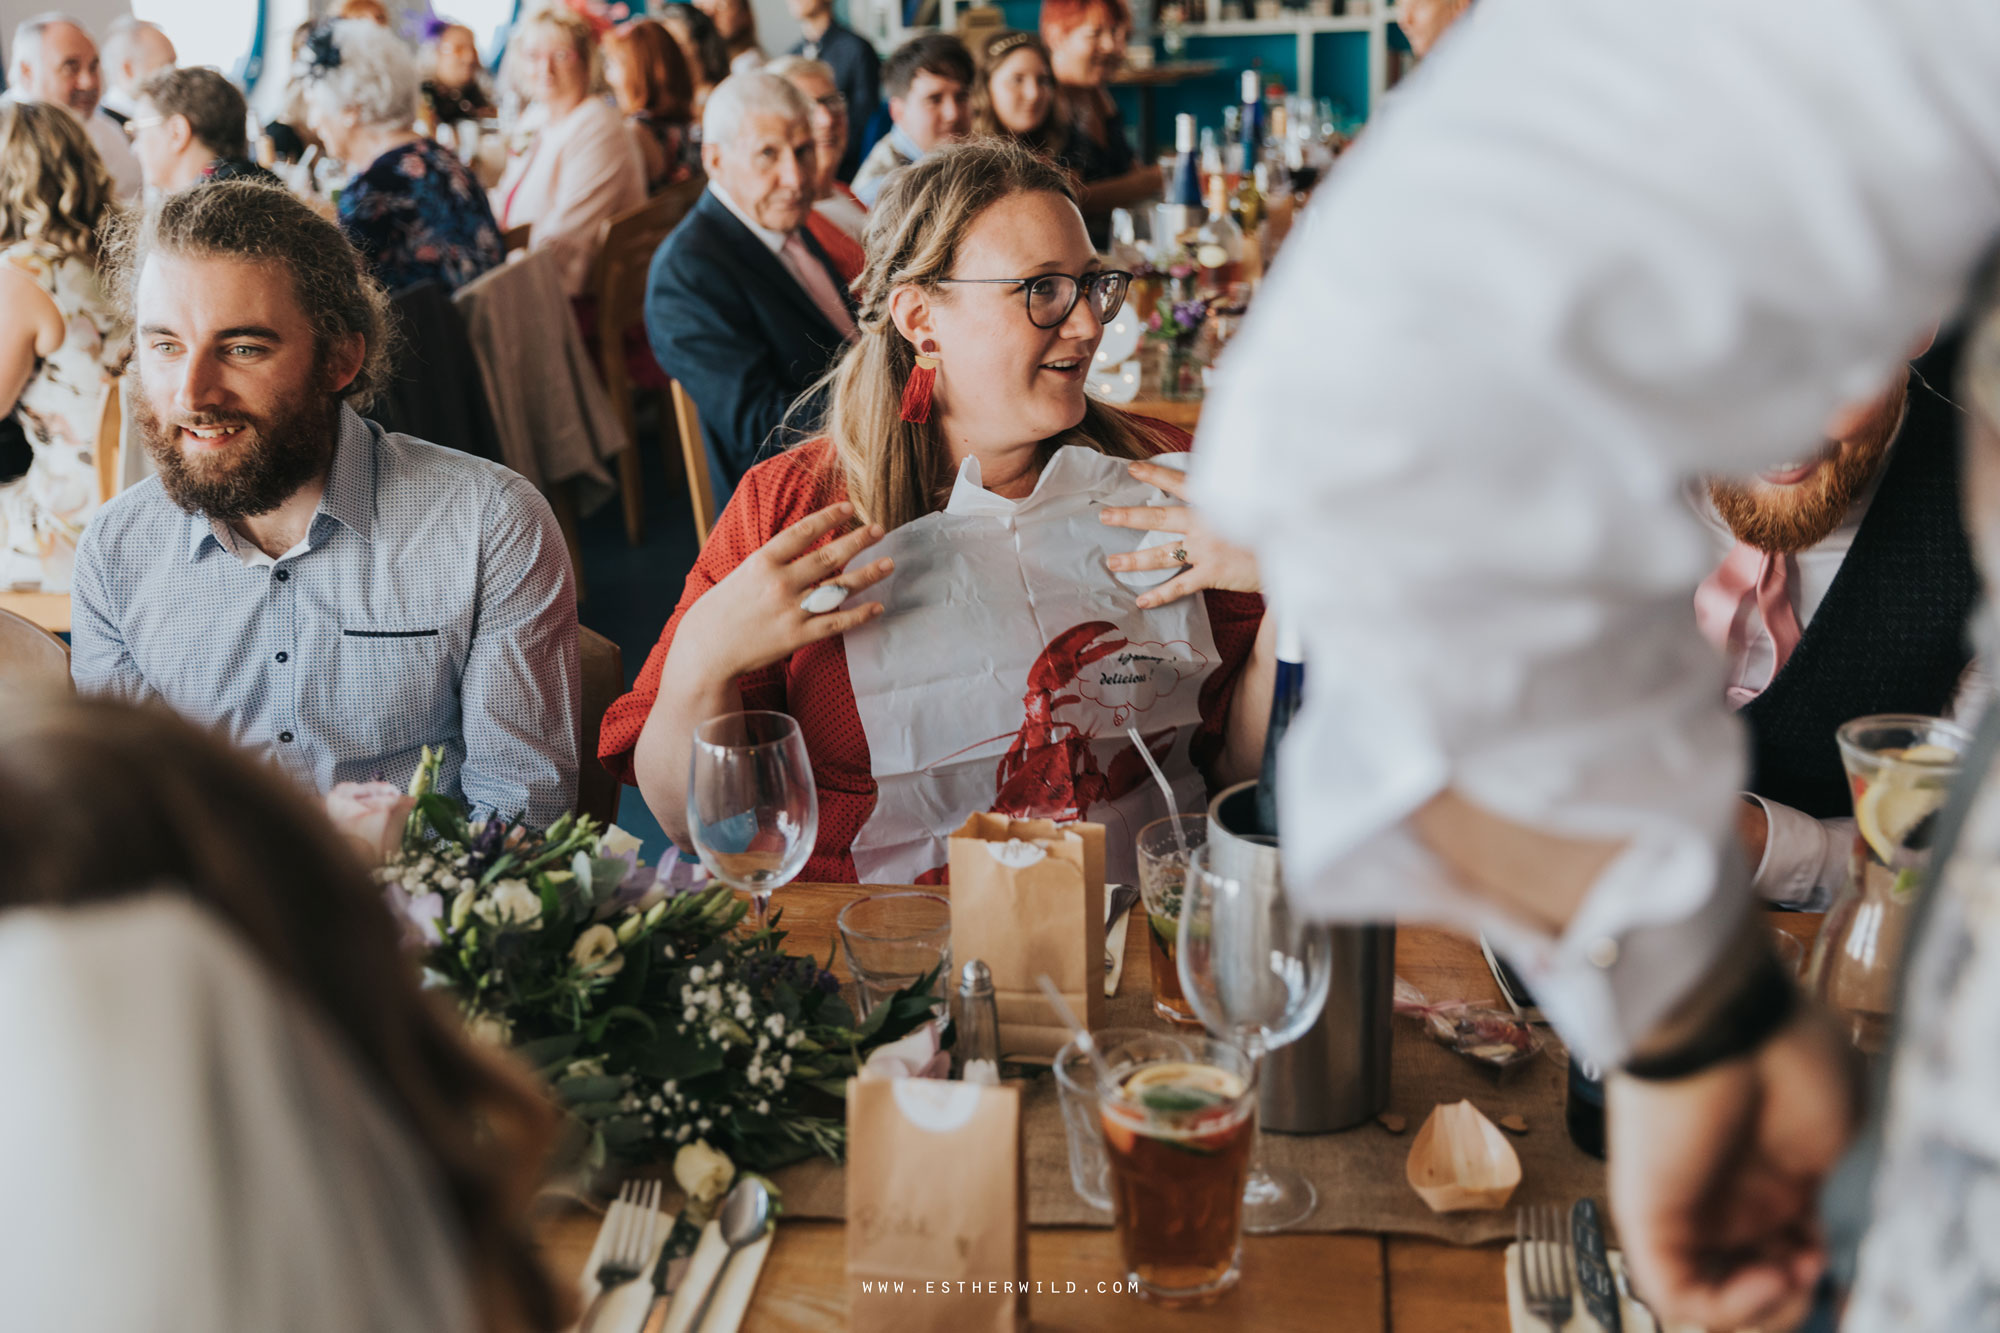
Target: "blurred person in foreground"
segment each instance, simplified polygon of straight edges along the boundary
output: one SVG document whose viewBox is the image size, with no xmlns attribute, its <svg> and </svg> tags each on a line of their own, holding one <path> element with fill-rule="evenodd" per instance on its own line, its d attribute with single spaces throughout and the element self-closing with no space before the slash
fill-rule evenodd
<svg viewBox="0 0 2000 1333">
<path fill-rule="evenodd" d="M 16 100 L 34 100 L 64 107 L 80 120 L 112 180 L 119 201 L 137 202 L 144 186 L 139 165 L 127 141 L 122 125 L 101 110 L 99 103 L 104 84 L 98 49 L 86 29 L 63 14 L 51 12 L 26 19 L 15 29 L 10 47 L 10 96 Z"/>
<path fill-rule="evenodd" d="M 1992 1089 L 2000 1086 L 2000 914 L 1990 908 L 2000 865 L 1999 727 L 1990 711 L 1937 831 L 1932 881 L 1920 896 L 1878 1146 L 1820 1196 L 1857 1123 L 1849 1052 L 1773 959 L 1734 828 L 1745 764 L 1742 728 L 1724 703 L 1724 667 L 1688 607 L 1714 553 L 1681 488 L 1694 476 L 1756 472 L 1797 459 L 1839 406 L 1878 390 L 1928 328 L 1953 309 L 2000 232 L 2000 12 L 1969 0 L 1596 5 L 1488 5 L 1438 47 L 1301 222 L 1203 415 L 1214 435 L 1195 451 L 1194 491 L 1227 537 L 1255 544 L 1275 611 L 1303 630 L 1312 680 L 1279 764 L 1288 888 L 1299 908 L 1324 918 L 1438 920 L 1488 932 L 1578 1051 L 1607 1068 L 1610 1191 L 1635 1284 L 1669 1325 L 1784 1328 L 1808 1315 L 1824 1273 L 1858 1274 L 1844 1313 L 1851 1333 L 1938 1333 L 2000 1325 L 1989 1218 L 2000 1180 Z M 1974 314 L 1961 401 L 1972 423 L 1965 487 L 1973 546 L 1990 579 L 2000 567 L 2000 328 L 1989 303 Z M 1976 618 L 1982 645 L 1996 642 L 1991 596 Z"/>
<path fill-rule="evenodd" d="M 250 160 L 247 136 L 247 107 L 240 90 L 211 68 L 169 69 L 158 72 L 141 83 L 133 115 L 124 124 L 149 189 L 166 194 L 203 180 L 247 179 L 275 186 L 282 184 L 274 174 Z"/>
<path fill-rule="evenodd" d="M 98 109 L 120 126 L 138 112 L 138 87 L 155 73 L 173 67 L 177 62 L 177 52 L 170 38 L 155 24 L 126 15 L 114 20 L 106 29 L 100 52 L 103 87 Z"/>
<path fill-rule="evenodd" d="M 1057 88 L 1048 51 L 1040 38 L 1023 30 L 995 29 L 976 36 L 973 45 L 978 71 L 971 98 L 973 132 L 979 136 L 1010 136 L 1037 152 L 1062 162 L 1067 146 L 1067 127 L 1060 112 Z"/>
<path fill-rule="evenodd" d="M 1109 246 L 1110 212 L 1160 197 L 1164 183 L 1157 163 L 1138 161 L 1108 82 L 1122 66 L 1133 20 L 1127 0 L 1047 0 L 1040 13 L 1040 30 L 1059 89 L 1060 113 L 1066 122 L 1064 161 L 1081 179 L 1080 202 L 1094 243 L 1101 251 Z"/>
<path fill-rule="evenodd" d="M 685 220 L 671 232 L 652 259 L 644 310 L 649 341 L 661 369 L 683 384 L 697 406 L 719 512 L 741 477 L 770 448 L 795 401 L 807 398 L 799 416 L 808 430 L 817 422 L 824 399 L 813 387 L 854 336 L 854 302 L 832 261 L 807 227 L 818 169 L 808 104 L 795 86 L 781 78 L 759 71 L 729 77 L 711 97 L 704 119 L 703 159 L 709 184 Z"/>
<path fill-rule="evenodd" d="M 405 44 L 385 27 L 363 20 L 342 20 L 319 29 L 305 46 L 299 72 L 309 124 L 330 153 L 353 172 L 337 203 L 339 225 L 376 277 L 392 293 L 422 282 L 435 282 L 449 293 L 502 263 L 504 247 L 485 194 L 469 166 L 455 154 L 413 128 L 421 96 L 417 64 Z"/>
<path fill-rule="evenodd" d="M 1826 443 L 1795 460 L 1747 478 L 1711 478 L 1689 485 L 1690 500 L 1712 537 L 1718 564 L 1697 589 L 1693 604 L 1701 633 L 1728 657 L 1727 697 L 1749 731 L 1751 770 L 1738 817 L 1755 891 L 1768 902 L 1823 912 L 1846 879 L 1856 833 L 1852 789 L 1835 742 L 1836 729 L 1853 718 L 1876 714 L 1945 715 L 1973 727 L 1993 694 L 1991 676 L 1973 661 L 1965 627 L 1978 599 L 1979 581 L 1962 523 L 1960 411 L 1913 365 L 1896 372 L 1888 388 L 1838 412 L 1827 428 Z"/>
<path fill-rule="evenodd" d="M 845 98 L 837 87 L 833 69 L 823 62 L 789 55 L 772 62 L 765 71 L 788 80 L 809 103 L 816 162 L 813 206 L 805 224 L 830 258 L 843 281 L 850 284 L 859 277 L 865 263 L 864 245 L 869 212 L 849 186 L 840 180 L 835 170 L 846 140 L 849 121 Z"/>
<path fill-rule="evenodd" d="M 1167 808 L 1108 706 L 1070 696 L 1028 696 L 993 663 L 1005 651 L 1055 679 L 1135 640 L 1162 643 L 1184 631 L 1214 648 L 1213 660 L 1185 663 L 1177 702 L 1145 711 L 1146 746 L 1182 799 L 1254 774 L 1263 744 L 1275 670 L 1274 631 L 1263 619 L 1256 566 L 1242 550 L 1211 539 L 1199 515 L 1177 505 L 1182 475 L 1149 459 L 1186 449 L 1185 433 L 1104 405 L 1085 394 L 1084 379 L 1105 323 L 1120 308 L 1131 275 L 1104 269 L 1090 247 L 1064 170 L 1005 139 L 947 146 L 890 182 L 870 234 L 858 340 L 814 392 L 832 395 L 822 434 L 753 466 L 712 532 L 674 613 L 629 694 L 608 708 L 599 740 L 602 760 L 641 793 L 682 846 L 693 729 L 704 720 L 742 709 L 778 708 L 797 717 L 819 794 L 818 839 L 805 874 L 834 882 L 938 882 L 948 837 L 972 811 L 999 808 L 1019 817 L 1084 817 L 1135 829 Z M 1004 524 L 1009 544 L 1048 545 L 1045 567 L 1074 582 L 1104 619 L 1058 629 L 1045 646 L 1034 626 L 1006 616 L 1013 639 L 1003 646 L 963 633 L 962 608 L 1007 595 L 1023 575 L 1007 566 L 1008 590 L 981 586 L 992 565 L 959 564 L 952 534 L 898 557 L 856 558 L 897 529 L 924 524 L 936 536 L 945 514 Z M 946 696 L 951 704 L 922 742 L 926 755 L 953 756 L 1006 739 L 982 724 L 1020 718 L 1024 780 L 1001 782 L 992 766 L 911 782 L 890 763 L 911 732 L 907 712 Z M 1108 527 L 1165 529 L 1188 534 L 1179 549 L 1055 545 L 1064 534 L 1010 518 L 1027 500 L 1088 505 Z M 854 664 L 888 662 L 900 713 L 887 723 L 863 713 Z M 1136 509 L 1102 498 L 1134 480 L 1168 495 L 1166 506 Z M 836 575 L 848 603 L 824 614 L 807 612 L 800 596 Z M 899 571 L 894 616 L 868 590 Z M 1137 591 L 1119 577 L 1151 569 L 1173 575 Z M 919 666 L 905 648 L 928 640 L 940 656 Z M 917 363 L 921 349 L 937 360 L 930 376 Z"/>
<path fill-rule="evenodd" d="M 846 138 L 828 171 L 840 182 L 850 182 L 859 168 L 863 152 L 862 137 L 880 101 L 880 59 L 870 41 L 837 21 L 832 0 L 786 0 L 791 12 L 800 25 L 801 39 L 789 54 L 826 65 L 843 100 Z"/>
<path fill-rule="evenodd" d="M 33 455 L 25 473 L 0 484 L 0 586 L 66 591 L 72 554 L 101 498 L 97 454 L 102 423 L 130 345 L 126 329 L 99 282 L 99 236 L 117 211 L 109 178 L 75 118 L 54 105 L 0 100 L 0 410 L 17 420 Z"/>
<path fill-rule="evenodd" d="M 972 58 L 958 37 L 932 32 L 912 39 L 892 53 L 882 67 L 882 82 L 891 121 L 890 131 L 871 149 L 853 179 L 853 189 L 863 203 L 871 206 L 889 176 L 947 143 L 963 138 L 971 128 L 969 95 L 974 76 Z"/>
<path fill-rule="evenodd" d="M 636 19 L 612 30 L 604 40 L 606 78 L 618 105 L 630 125 L 644 161 L 647 194 L 652 194 L 690 177 L 699 167 L 699 146 L 691 132 L 693 88 L 684 54 L 665 27 L 653 19 Z"/>
<path fill-rule="evenodd" d="M 34 1092 L 0 1102 L 0 1233 L 0 1325 L 24 1330 L 146 1328 L 169 1333 L 350 1333 L 361 1328 L 412 1333 L 522 1333 L 559 1327 L 565 1304 L 540 1265 L 527 1217 L 557 1130 L 556 1112 L 522 1066 L 468 1041 L 453 1010 L 422 993 L 380 889 L 314 801 L 224 742 L 164 710 L 63 697 L 16 699 L 0 719 L 0 1057 L 35 1074 Z"/>
<path fill-rule="evenodd" d="M 267 758 L 301 786 L 324 793 L 342 781 L 409 781 L 424 746 L 444 747 L 440 789 L 485 811 L 543 826 L 574 805 L 580 701 L 574 585 L 570 562 L 548 503 L 526 480 L 498 465 L 379 427 L 358 415 L 387 377 L 387 297 L 336 228 L 287 192 L 243 182 L 192 185 L 119 233 L 109 255 L 113 293 L 137 329 L 131 426 L 158 470 L 99 511 L 79 548 L 73 600 L 72 675 L 81 693 L 164 702 Z"/>
<path fill-rule="evenodd" d="M 530 249 L 551 251 L 558 263 L 566 295 L 583 295 L 610 219 L 644 202 L 646 181 L 640 150 L 622 116 L 605 95 L 599 41 L 592 27 L 574 12 L 561 7 L 541 9 L 520 20 L 509 43 L 508 68 L 531 102 L 516 131 L 525 142 L 511 157 L 491 196 L 492 211 L 502 231 L 531 223 Z"/>
</svg>

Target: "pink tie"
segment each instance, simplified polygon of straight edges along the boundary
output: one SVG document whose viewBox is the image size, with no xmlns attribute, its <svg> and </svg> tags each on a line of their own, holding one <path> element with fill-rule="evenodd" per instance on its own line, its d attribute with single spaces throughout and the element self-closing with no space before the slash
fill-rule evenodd
<svg viewBox="0 0 2000 1333">
<path fill-rule="evenodd" d="M 1739 540 L 1720 566 L 1698 586 L 1695 596 L 1696 623 L 1705 638 L 1732 657 L 1744 651 L 1750 642 L 1746 611 L 1754 605 L 1774 646 L 1773 680 L 1799 642 L 1801 631 L 1791 600 L 1790 581 L 1797 568 L 1791 555 L 1768 553 Z M 1727 692 L 1731 706 L 1740 708 L 1754 699 L 1761 690 L 1732 685 Z"/>
<path fill-rule="evenodd" d="M 787 266 L 828 321 L 844 338 L 851 341 L 856 336 L 856 327 L 846 305 L 825 268 L 807 246 L 800 233 L 795 231 L 785 241 L 781 253 Z"/>
</svg>

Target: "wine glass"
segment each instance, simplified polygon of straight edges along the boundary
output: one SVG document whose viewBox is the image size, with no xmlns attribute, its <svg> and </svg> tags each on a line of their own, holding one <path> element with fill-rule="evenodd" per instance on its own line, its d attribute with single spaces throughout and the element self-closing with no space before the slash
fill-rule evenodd
<svg viewBox="0 0 2000 1333">
<path fill-rule="evenodd" d="M 1254 1086 L 1266 1054 L 1303 1036 L 1316 1020 L 1328 994 L 1332 949 L 1326 928 L 1292 915 L 1281 882 L 1273 875 L 1239 879 L 1214 871 L 1214 843 L 1192 851 L 1179 922 L 1177 964 L 1185 997 L 1212 1035 L 1238 1045 L 1250 1060 Z M 1307 1218 L 1316 1206 L 1316 1190 L 1303 1175 L 1292 1169 L 1265 1166 L 1260 1135 L 1245 1188 L 1245 1229 L 1255 1233 L 1281 1230 Z"/>
<path fill-rule="evenodd" d="M 695 731 L 687 796 L 688 829 L 701 860 L 713 876 L 753 896 L 753 930 L 765 929 L 770 893 L 798 876 L 815 846 L 818 818 L 816 789 L 801 732 L 794 718 L 770 710 L 724 714 L 700 723 Z"/>
</svg>

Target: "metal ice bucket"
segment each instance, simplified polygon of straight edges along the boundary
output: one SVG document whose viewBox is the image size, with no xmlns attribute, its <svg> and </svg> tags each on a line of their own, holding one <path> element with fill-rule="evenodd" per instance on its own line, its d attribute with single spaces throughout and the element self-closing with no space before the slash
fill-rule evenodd
<svg viewBox="0 0 2000 1333">
<path fill-rule="evenodd" d="M 1311 1028 L 1298 1040 L 1269 1054 L 1263 1064 L 1260 1082 L 1260 1125 L 1267 1130 L 1301 1134 L 1333 1132 L 1366 1121 L 1386 1108 L 1390 1089 L 1390 1045 L 1392 1028 L 1395 927 L 1391 926 L 1344 926 L 1331 929 L 1332 965 L 1326 1006 Z M 1245 882 L 1282 879 L 1277 839 L 1258 822 L 1255 780 L 1224 789 L 1209 806 L 1208 859 L 1213 873 Z"/>
</svg>

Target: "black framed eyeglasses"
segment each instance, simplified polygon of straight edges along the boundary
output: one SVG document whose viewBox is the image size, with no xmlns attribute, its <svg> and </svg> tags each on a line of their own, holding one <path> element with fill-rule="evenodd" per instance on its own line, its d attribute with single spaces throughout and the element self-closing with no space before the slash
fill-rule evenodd
<svg viewBox="0 0 2000 1333">
<path fill-rule="evenodd" d="M 1029 320 L 1036 328 L 1049 329 L 1058 327 L 1068 318 L 1080 298 L 1087 295 L 1100 322 L 1109 322 L 1121 309 L 1134 274 L 1119 270 L 1101 270 L 1080 277 L 1064 274 L 1047 274 L 1024 278 L 963 279 L 940 278 L 939 283 L 1016 286 L 1023 291 Z"/>
</svg>

